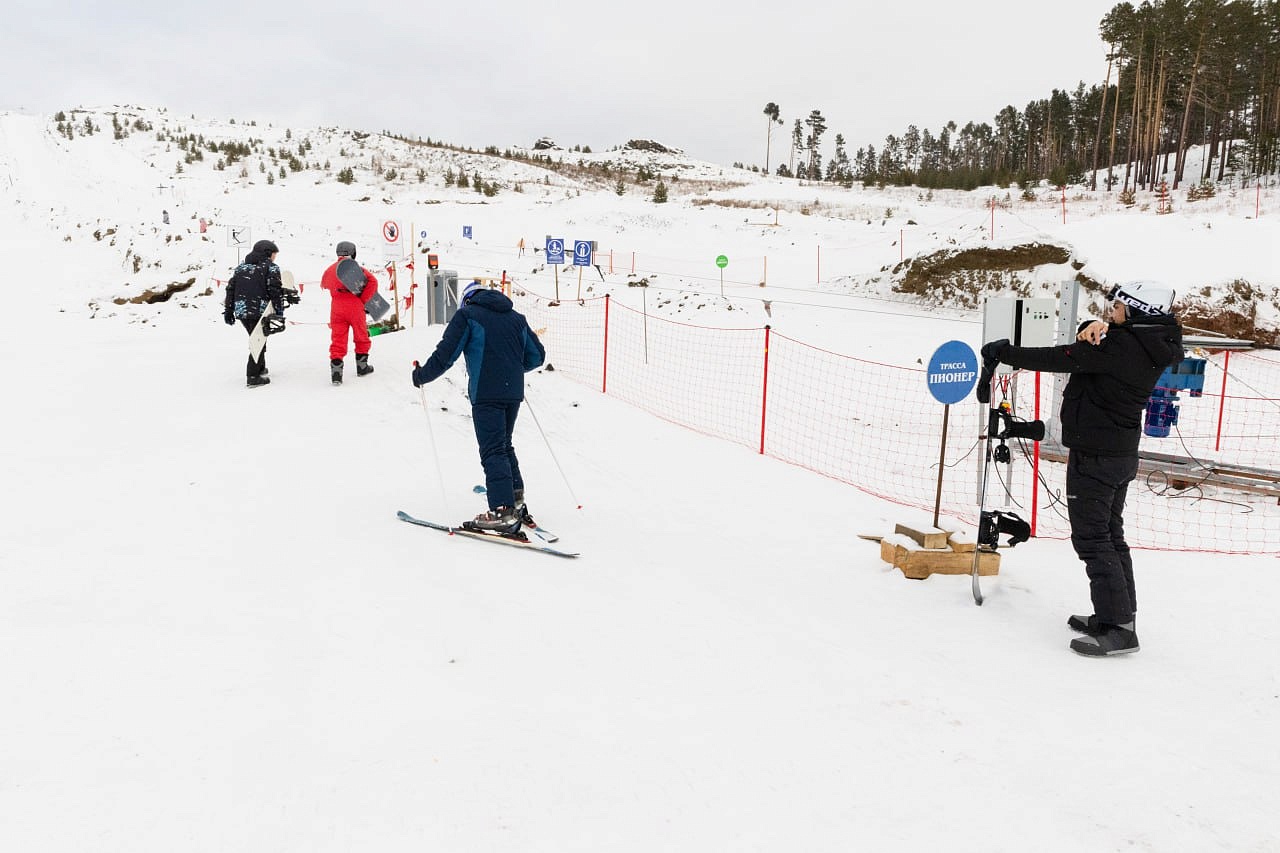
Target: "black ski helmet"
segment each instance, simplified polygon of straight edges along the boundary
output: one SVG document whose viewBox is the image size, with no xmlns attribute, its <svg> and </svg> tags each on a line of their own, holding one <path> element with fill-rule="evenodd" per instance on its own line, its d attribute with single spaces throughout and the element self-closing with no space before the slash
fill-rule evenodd
<svg viewBox="0 0 1280 853">
<path fill-rule="evenodd" d="M 354 259 L 357 253 L 356 246 L 352 242 L 343 240 L 336 245 L 336 255 L 340 257 L 345 256 Z"/>
</svg>

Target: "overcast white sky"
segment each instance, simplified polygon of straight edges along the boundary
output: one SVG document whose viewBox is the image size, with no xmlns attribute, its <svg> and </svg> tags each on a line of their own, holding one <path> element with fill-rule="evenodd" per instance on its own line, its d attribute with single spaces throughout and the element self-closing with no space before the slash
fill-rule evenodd
<svg viewBox="0 0 1280 853">
<path fill-rule="evenodd" d="M 107 5 L 73 0 L 51 14 L 47 3 L 10 0 L 0 35 L 0 109 L 48 112 L 79 106 L 139 104 L 206 116 L 285 124 L 393 131 L 477 147 L 527 145 L 546 134 L 567 148 L 579 144 L 602 150 L 638 137 L 652 138 L 714 163 L 764 163 L 766 102 L 778 102 L 785 123 L 775 132 L 771 165 L 785 158 L 792 124 L 816 108 L 828 119 L 823 155 L 829 157 L 836 132 L 845 134 L 850 152 L 913 124 L 936 131 L 947 121 L 990 121 L 1006 103 L 1018 108 L 1057 89 L 1101 82 L 1107 68 L 1097 23 L 1117 2 L 1097 0 L 1041 4 L 1010 0 L 851 4 L 836 11 L 817 3 L 810 15 L 799 7 L 753 0 L 730 5 L 664 0 L 625 6 L 569 0 L 543 6 L 512 3 L 352 3 L 339 12 L 326 3 L 221 1 L 201 4 L 129 0 Z"/>
</svg>

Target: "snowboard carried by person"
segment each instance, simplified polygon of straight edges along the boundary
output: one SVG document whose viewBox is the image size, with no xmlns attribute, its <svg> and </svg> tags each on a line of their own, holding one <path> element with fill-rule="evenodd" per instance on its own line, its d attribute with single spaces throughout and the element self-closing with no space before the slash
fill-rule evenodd
<svg viewBox="0 0 1280 853">
<path fill-rule="evenodd" d="M 284 313 L 286 302 L 293 303 L 300 301 L 290 275 L 289 287 L 286 292 L 280 268 L 275 262 L 279 249 L 271 240 L 259 240 L 235 269 L 228 282 L 223 309 L 224 321 L 229 325 L 241 324 L 249 335 L 249 354 L 246 366 L 246 385 L 251 388 L 265 385 L 270 383 L 266 366 L 266 335 L 284 330 Z"/>
<path fill-rule="evenodd" d="M 267 337 L 283 331 L 287 328 L 283 313 L 277 314 L 273 304 L 269 304 L 266 310 L 250 334 L 249 341 L 250 358 L 259 359 L 266 344 Z M 293 273 L 287 270 L 280 272 L 281 288 L 285 301 L 289 304 L 299 304 L 300 298 Z"/>
<path fill-rule="evenodd" d="M 349 335 L 354 342 L 357 376 L 368 376 L 375 369 L 368 363 L 371 345 L 366 314 L 368 306 L 378 294 L 376 277 L 355 261 L 357 250 L 352 242 L 343 240 L 334 247 L 337 260 L 322 274 L 321 285 L 332 297 L 330 319 L 331 341 L 329 349 L 331 380 L 334 385 L 341 385 L 343 378 L 344 359 L 347 352 Z M 385 305 L 385 300 L 379 298 L 378 302 Z"/>
</svg>

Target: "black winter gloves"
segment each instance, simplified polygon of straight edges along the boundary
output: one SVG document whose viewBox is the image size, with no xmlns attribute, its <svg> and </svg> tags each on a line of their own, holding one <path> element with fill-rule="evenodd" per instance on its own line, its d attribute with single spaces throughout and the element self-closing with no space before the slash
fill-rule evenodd
<svg viewBox="0 0 1280 853">
<path fill-rule="evenodd" d="M 235 325 L 235 318 L 231 312 L 224 312 L 224 322 L 228 325 Z"/>
<path fill-rule="evenodd" d="M 982 346 L 981 351 L 981 355 L 984 363 L 993 361 L 998 364 L 1003 358 L 1010 344 L 1009 339 L 1000 339 L 989 342 Z"/>
<path fill-rule="evenodd" d="M 1000 339 L 984 344 L 980 350 L 983 362 L 976 390 L 977 400 L 984 405 L 990 402 L 991 384 L 995 371 L 1011 343 L 1008 339 Z"/>
<path fill-rule="evenodd" d="M 418 389 L 421 385 L 426 384 L 424 380 L 420 380 L 420 372 L 422 369 L 415 360 L 413 370 L 411 376 L 414 387 Z"/>
</svg>

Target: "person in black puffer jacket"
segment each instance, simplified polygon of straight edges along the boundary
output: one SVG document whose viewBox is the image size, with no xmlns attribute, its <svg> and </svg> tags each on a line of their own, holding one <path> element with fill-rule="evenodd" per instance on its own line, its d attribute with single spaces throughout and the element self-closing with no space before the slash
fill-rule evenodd
<svg viewBox="0 0 1280 853">
<path fill-rule="evenodd" d="M 1088 636 L 1071 641 L 1072 651 L 1096 657 L 1137 651 L 1139 647 L 1135 628 L 1136 597 L 1132 560 L 1123 532 L 1123 512 L 1128 485 L 1136 476 L 1143 415 L 1151 393 L 1165 369 L 1183 360 L 1181 327 L 1172 312 L 1174 290 L 1156 282 L 1134 282 L 1111 289 L 1110 322 L 1088 321 L 1080 325 L 1075 342 L 1055 347 L 1029 348 L 1011 346 L 1008 340 L 993 341 L 982 347 L 985 377 L 998 362 L 1033 371 L 1072 374 L 1065 387 L 1060 414 L 1063 443 L 1069 450 L 1066 479 L 1068 511 L 1073 547 L 1086 567 L 1094 610 L 1093 616 L 1072 616 L 1067 624 Z"/>
<path fill-rule="evenodd" d="M 269 306 L 274 307 L 274 313 L 283 318 L 285 303 L 280 269 L 274 262 L 279 250 L 270 240 L 259 240 L 246 256 L 243 262 L 237 266 L 228 283 L 224 305 L 224 322 L 233 326 L 238 319 L 248 333 L 252 333 Z M 266 362 L 266 344 L 257 360 L 250 354 L 246 367 L 247 387 L 254 387 L 269 384 Z"/>
</svg>

